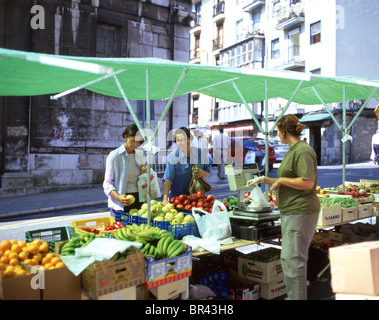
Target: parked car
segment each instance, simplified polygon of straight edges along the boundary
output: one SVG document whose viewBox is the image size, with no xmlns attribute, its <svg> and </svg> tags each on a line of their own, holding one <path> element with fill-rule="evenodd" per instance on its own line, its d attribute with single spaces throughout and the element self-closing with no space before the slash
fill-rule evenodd
<svg viewBox="0 0 379 320">
<path fill-rule="evenodd" d="M 251 137 L 249 137 L 245 139 L 247 139 L 251 142 L 252 142 L 254 146 L 264 153 L 265 153 L 265 140 L 261 138 Z M 271 143 L 269 143 L 269 169 L 270 171 L 273 167 L 273 165 L 276 161 L 276 158 L 274 146 L 271 145 Z"/>
<path fill-rule="evenodd" d="M 282 161 L 283 161 L 284 155 L 289 151 L 289 147 L 288 145 L 281 142 L 280 139 L 269 139 L 269 142 L 274 146 L 276 158 L 276 162 L 278 163 Z"/>
<path fill-rule="evenodd" d="M 245 138 L 241 137 L 242 138 L 231 138 L 231 157 L 235 157 L 237 149 L 237 155 L 242 148 L 243 160 L 243 164 L 256 163 L 258 164 L 259 172 L 263 173 L 265 169 L 265 154 L 258 148 L 256 146 L 249 138 Z"/>
</svg>

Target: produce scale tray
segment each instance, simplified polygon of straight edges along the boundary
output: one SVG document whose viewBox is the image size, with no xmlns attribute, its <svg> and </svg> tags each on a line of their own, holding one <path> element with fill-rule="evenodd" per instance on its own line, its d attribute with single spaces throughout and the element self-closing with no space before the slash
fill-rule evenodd
<svg viewBox="0 0 379 320">
<path fill-rule="evenodd" d="M 25 236 L 26 242 L 31 242 L 35 239 L 40 239 L 46 242 L 48 242 L 50 251 L 54 251 L 55 243 L 57 242 L 69 240 L 73 237 L 77 236 L 77 234 L 72 227 L 66 226 L 64 227 L 59 227 L 43 229 L 31 230 L 25 232 Z"/>
</svg>

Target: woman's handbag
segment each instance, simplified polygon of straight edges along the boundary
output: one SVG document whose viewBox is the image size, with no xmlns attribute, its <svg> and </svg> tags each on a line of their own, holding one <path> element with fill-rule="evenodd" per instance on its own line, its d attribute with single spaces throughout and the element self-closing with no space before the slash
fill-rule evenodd
<svg viewBox="0 0 379 320">
<path fill-rule="evenodd" d="M 210 184 L 209 184 L 202 178 L 194 178 L 196 171 L 200 169 L 200 166 L 198 165 L 194 165 L 192 168 L 192 179 L 190 183 L 189 188 L 188 190 L 190 194 L 195 193 L 199 192 L 197 191 L 202 191 L 205 193 L 211 191 L 212 188 Z"/>
</svg>

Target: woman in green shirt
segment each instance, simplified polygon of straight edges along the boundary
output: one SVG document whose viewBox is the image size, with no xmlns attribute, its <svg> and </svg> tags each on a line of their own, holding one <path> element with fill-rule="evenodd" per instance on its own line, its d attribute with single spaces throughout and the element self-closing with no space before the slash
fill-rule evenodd
<svg viewBox="0 0 379 320">
<path fill-rule="evenodd" d="M 320 207 L 320 202 L 318 198 L 316 189 L 318 176 L 317 167 L 317 159 L 315 151 L 305 142 L 300 140 L 301 133 L 305 126 L 304 124 L 300 124 L 298 118 L 294 115 L 287 115 L 282 117 L 278 122 L 277 127 L 279 137 L 282 142 L 289 145 L 290 149 L 286 154 L 278 170 L 278 175 L 277 179 L 263 176 L 253 179 L 248 182 L 248 186 L 262 182 L 271 185 L 270 194 L 275 188 L 277 195 L 277 203 L 281 216 L 282 243 L 281 258 L 282 266 L 285 278 L 287 291 L 287 299 L 296 300 L 307 300 L 307 271 L 308 249 L 314 234 L 318 219 Z"/>
</svg>

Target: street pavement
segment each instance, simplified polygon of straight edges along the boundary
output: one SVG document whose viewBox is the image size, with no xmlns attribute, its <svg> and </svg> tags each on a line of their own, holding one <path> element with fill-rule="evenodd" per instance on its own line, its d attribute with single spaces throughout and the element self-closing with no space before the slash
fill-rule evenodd
<svg viewBox="0 0 379 320">
<path fill-rule="evenodd" d="M 0 199 L 0 218 L 10 218 L 15 217 L 19 218 L 24 215 L 48 212 L 74 208 L 106 204 L 107 200 L 102 187 L 93 187 L 95 188 L 79 189 L 67 191 L 51 192 L 22 196 L 18 196 Z M 370 161 L 361 163 L 349 164 L 346 165 L 346 181 L 359 181 L 360 178 L 368 179 L 379 180 L 379 166 L 375 165 Z M 335 186 L 342 183 L 342 165 L 336 165 L 332 166 L 319 166 L 319 184 L 322 188 L 329 186 Z M 213 189 L 223 188 L 229 185 L 227 179 L 220 179 L 217 175 L 217 167 L 212 167 L 211 173 L 207 180 Z M 275 177 L 277 173 L 277 168 L 280 164 L 275 164 L 274 169 L 269 172 L 269 176 Z M 336 185 L 330 185 L 335 182 Z"/>
</svg>

